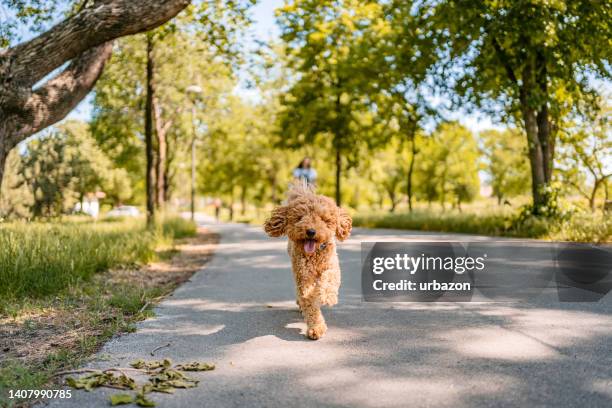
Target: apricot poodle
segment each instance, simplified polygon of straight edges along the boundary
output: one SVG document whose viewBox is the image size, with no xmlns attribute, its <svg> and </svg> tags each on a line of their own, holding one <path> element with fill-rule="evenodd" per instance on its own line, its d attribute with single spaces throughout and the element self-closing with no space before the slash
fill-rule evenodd
<svg viewBox="0 0 612 408">
<path fill-rule="evenodd" d="M 349 237 L 352 227 L 352 219 L 345 210 L 337 206 L 333 200 L 322 195 L 318 195 L 310 188 L 302 184 L 292 186 L 286 204 L 275 208 L 264 226 L 265 232 L 272 237 L 279 237 L 284 235 L 288 236 L 288 252 L 292 262 L 292 268 L 296 286 L 297 303 L 305 319 L 307 326 L 307 336 L 314 340 L 321 338 L 327 329 L 321 310 L 322 305 L 335 305 L 338 300 L 338 291 L 341 279 L 339 262 L 336 250 L 336 240 L 343 241 Z"/>
</svg>

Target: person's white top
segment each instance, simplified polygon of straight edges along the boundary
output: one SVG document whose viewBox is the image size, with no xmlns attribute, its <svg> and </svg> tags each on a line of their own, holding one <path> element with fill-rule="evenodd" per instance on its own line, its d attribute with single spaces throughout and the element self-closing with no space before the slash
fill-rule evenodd
<svg viewBox="0 0 612 408">
<path fill-rule="evenodd" d="M 304 179 L 309 184 L 314 184 L 316 180 L 317 176 L 316 170 L 312 168 L 295 168 L 293 171 L 293 177 L 297 179 Z"/>
</svg>

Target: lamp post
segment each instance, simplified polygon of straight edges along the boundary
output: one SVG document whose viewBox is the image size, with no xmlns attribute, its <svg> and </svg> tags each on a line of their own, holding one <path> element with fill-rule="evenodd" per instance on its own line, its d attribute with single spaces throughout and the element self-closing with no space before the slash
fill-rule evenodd
<svg viewBox="0 0 612 408">
<path fill-rule="evenodd" d="M 192 85 L 186 88 L 186 92 L 192 95 L 192 107 L 191 111 L 192 121 L 192 129 L 191 152 L 191 191 L 190 204 L 191 220 L 194 221 L 195 219 L 195 203 L 196 181 L 196 136 L 197 136 L 195 119 L 196 113 L 196 99 L 202 92 L 202 88 L 196 85 Z"/>
</svg>

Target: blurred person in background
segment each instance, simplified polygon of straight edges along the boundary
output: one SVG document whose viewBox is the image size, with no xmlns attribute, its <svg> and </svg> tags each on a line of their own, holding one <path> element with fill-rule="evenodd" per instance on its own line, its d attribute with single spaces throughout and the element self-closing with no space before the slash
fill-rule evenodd
<svg viewBox="0 0 612 408">
<path fill-rule="evenodd" d="M 317 173 L 315 169 L 311 167 L 311 160 L 309 157 L 305 157 L 300 163 L 293 171 L 294 180 L 304 180 L 309 185 L 315 186 L 316 184 Z"/>
</svg>

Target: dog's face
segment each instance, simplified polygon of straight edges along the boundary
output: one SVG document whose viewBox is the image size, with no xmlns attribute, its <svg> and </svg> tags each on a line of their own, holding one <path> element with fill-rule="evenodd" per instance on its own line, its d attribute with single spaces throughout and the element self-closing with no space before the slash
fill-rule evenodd
<svg viewBox="0 0 612 408">
<path fill-rule="evenodd" d="M 296 247 L 306 255 L 313 255 L 323 244 L 331 242 L 335 235 L 341 242 L 349 237 L 352 227 L 352 220 L 349 214 L 343 209 L 337 206 L 330 198 L 321 195 L 307 194 L 295 198 L 286 205 L 275 208 L 270 218 L 266 221 L 264 228 L 267 234 L 274 237 L 285 235 L 296 244 Z"/>
</svg>

